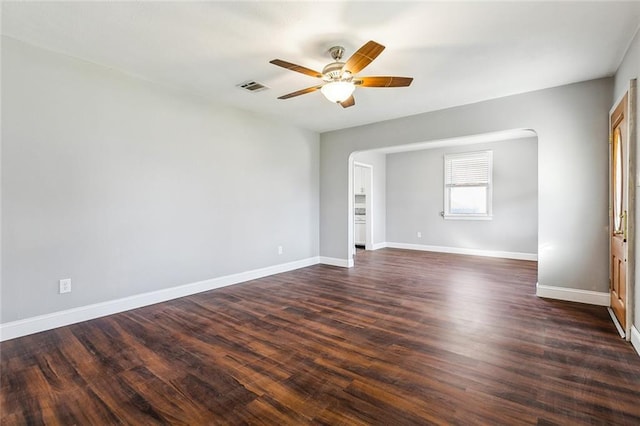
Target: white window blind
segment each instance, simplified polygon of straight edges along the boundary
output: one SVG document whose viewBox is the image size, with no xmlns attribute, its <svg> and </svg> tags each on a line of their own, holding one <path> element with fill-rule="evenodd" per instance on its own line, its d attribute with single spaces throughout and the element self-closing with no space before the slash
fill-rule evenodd
<svg viewBox="0 0 640 426">
<path fill-rule="evenodd" d="M 475 153 L 453 154 L 445 156 L 445 184 L 448 186 L 454 186 L 485 185 L 490 183 L 490 152 L 477 152 Z"/>
<path fill-rule="evenodd" d="M 444 159 L 444 207 L 443 217 L 451 219 L 491 219 L 492 189 L 492 151 L 483 151 L 457 154 L 445 154 Z"/>
</svg>

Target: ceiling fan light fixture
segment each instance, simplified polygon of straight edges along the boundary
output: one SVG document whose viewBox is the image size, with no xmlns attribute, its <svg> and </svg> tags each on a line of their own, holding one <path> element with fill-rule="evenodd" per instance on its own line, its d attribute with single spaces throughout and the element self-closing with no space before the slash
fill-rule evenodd
<svg viewBox="0 0 640 426">
<path fill-rule="evenodd" d="M 362 46 L 346 61 L 342 63 L 342 56 L 345 48 L 338 46 L 332 47 L 329 51 L 334 61 L 324 67 L 322 73 L 296 64 L 278 59 L 274 59 L 269 62 L 274 65 L 312 77 L 323 80 L 322 83 L 278 97 L 278 99 L 288 99 L 320 90 L 325 97 L 332 103 L 338 103 L 344 108 L 355 106 L 355 100 L 352 95 L 356 85 L 363 88 L 382 87 L 388 88 L 393 87 L 408 87 L 414 78 L 409 77 L 387 76 L 355 76 L 372 62 L 386 48 L 375 41 L 369 41 Z"/>
<path fill-rule="evenodd" d="M 321 91 L 324 96 L 331 102 L 336 103 L 340 103 L 346 100 L 351 96 L 355 89 L 355 86 L 353 82 L 339 81 L 333 81 L 335 82 L 330 82 L 322 86 Z"/>
</svg>

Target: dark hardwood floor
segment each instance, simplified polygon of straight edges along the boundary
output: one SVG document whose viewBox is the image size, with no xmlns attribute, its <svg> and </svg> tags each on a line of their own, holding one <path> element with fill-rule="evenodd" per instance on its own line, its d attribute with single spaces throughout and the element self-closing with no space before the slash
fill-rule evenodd
<svg viewBox="0 0 640 426">
<path fill-rule="evenodd" d="M 640 424 L 640 357 L 617 334 L 605 308 L 536 298 L 536 262 L 532 262 L 385 249 L 374 252 L 358 252 L 355 269 L 345 269 L 318 265 L 1 343 L 1 424 L 57 424 L 74 425 L 133 424 L 256 424 L 397 425 L 408 424 L 513 425 Z"/>
</svg>

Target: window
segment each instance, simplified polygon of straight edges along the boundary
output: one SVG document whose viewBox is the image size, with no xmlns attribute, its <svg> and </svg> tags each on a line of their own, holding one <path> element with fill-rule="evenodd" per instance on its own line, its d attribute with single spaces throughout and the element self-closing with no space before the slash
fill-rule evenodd
<svg viewBox="0 0 640 426">
<path fill-rule="evenodd" d="M 492 215 L 492 151 L 477 152 L 454 154 L 445 154 L 444 159 L 444 219 L 467 219 L 490 220 Z"/>
</svg>

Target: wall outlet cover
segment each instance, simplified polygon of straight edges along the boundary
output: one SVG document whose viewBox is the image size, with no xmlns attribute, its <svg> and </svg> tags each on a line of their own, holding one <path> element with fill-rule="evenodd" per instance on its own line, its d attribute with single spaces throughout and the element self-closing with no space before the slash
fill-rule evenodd
<svg viewBox="0 0 640 426">
<path fill-rule="evenodd" d="M 60 294 L 67 293 L 71 292 L 71 279 L 62 279 L 60 280 L 59 281 L 59 292 Z"/>
</svg>

